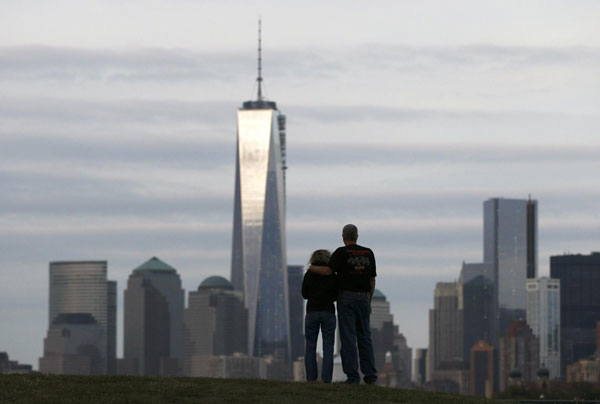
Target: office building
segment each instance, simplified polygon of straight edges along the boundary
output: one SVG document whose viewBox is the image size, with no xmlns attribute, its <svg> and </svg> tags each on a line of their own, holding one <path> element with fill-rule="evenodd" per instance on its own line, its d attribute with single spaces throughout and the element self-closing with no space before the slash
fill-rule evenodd
<svg viewBox="0 0 600 404">
<path fill-rule="evenodd" d="M 550 379 L 560 378 L 560 280 L 543 277 L 538 279 L 528 279 L 526 284 L 527 290 L 527 323 L 531 327 L 533 334 L 539 339 L 540 354 L 540 367 L 548 370 Z"/>
<path fill-rule="evenodd" d="M 394 341 L 391 350 L 386 353 L 386 357 L 391 355 L 391 365 L 393 370 L 396 374 L 396 386 L 406 388 L 411 386 L 412 374 L 412 349 L 408 346 L 406 338 L 403 334 L 399 332 L 397 324 L 394 327 Z"/>
<path fill-rule="evenodd" d="M 495 307 L 494 299 L 493 266 L 488 263 L 463 263 L 459 281 L 459 307 L 463 312 L 464 331 L 463 338 L 463 360 L 468 363 L 470 361 L 471 349 L 476 342 L 483 340 L 491 344 L 496 340 L 495 321 L 494 313 Z"/>
<path fill-rule="evenodd" d="M 485 341 L 482 340 L 475 343 L 470 349 L 470 395 L 484 396 L 491 399 L 494 389 L 494 348 Z"/>
<path fill-rule="evenodd" d="M 237 135 L 231 278 L 235 290 L 242 292 L 248 312 L 248 351 L 255 356 L 272 355 L 276 358 L 290 362 L 291 344 L 289 318 L 285 226 L 285 117 L 278 110 L 275 102 L 266 100 L 262 93 L 261 50 L 259 33 L 259 54 L 258 95 L 256 100 L 244 102 L 237 114 Z"/>
<path fill-rule="evenodd" d="M 10 360 L 7 352 L 0 352 L 0 374 L 5 373 L 11 373 L 26 374 L 34 372 L 31 365 L 25 364 L 20 364 L 18 361 Z"/>
<path fill-rule="evenodd" d="M 412 368 L 412 382 L 419 386 L 423 385 L 426 381 L 426 370 L 427 348 L 420 348 L 416 349 L 413 367 Z"/>
<path fill-rule="evenodd" d="M 236 353 L 246 354 L 248 347 L 247 343 L 248 321 L 247 311 L 240 292 L 234 291 L 232 284 L 224 278 L 219 276 L 211 276 L 203 281 L 195 292 L 189 292 L 188 306 L 184 311 L 184 352 L 183 371 L 185 376 L 201 376 L 204 371 L 203 363 L 207 357 L 216 356 L 230 356 Z"/>
<path fill-rule="evenodd" d="M 484 262 L 493 264 L 493 282 L 496 287 L 495 291 L 498 310 L 497 317 L 499 321 L 498 335 L 502 335 L 509 323 L 516 319 L 525 319 L 526 313 L 526 295 L 525 284 L 527 278 L 536 278 L 537 274 L 537 200 L 528 200 L 497 198 L 493 198 L 484 202 Z"/>
<path fill-rule="evenodd" d="M 62 313 L 55 317 L 53 323 L 49 328 L 47 336 L 44 340 L 44 355 L 39 362 L 40 373 L 68 374 L 77 375 L 96 375 L 106 373 L 106 329 L 89 313 Z"/>
<path fill-rule="evenodd" d="M 459 307 L 459 291 L 457 282 L 440 282 L 436 284 L 434 295 L 434 308 L 429 311 L 429 347 L 427 353 L 428 358 L 427 363 L 427 382 L 438 378 L 435 373 L 439 370 L 450 370 L 463 369 L 463 315 L 462 311 Z M 444 375 L 439 375 L 439 377 L 447 377 Z"/>
<path fill-rule="evenodd" d="M 560 311 L 561 375 L 566 376 L 566 366 L 593 355 L 596 347 L 595 340 L 596 336 L 595 331 L 596 323 L 600 318 L 600 264 L 600 252 L 594 252 L 589 255 L 573 254 L 550 257 L 550 277 L 560 280 Z"/>
<path fill-rule="evenodd" d="M 300 357 L 304 357 L 304 300 L 302 296 L 302 285 L 304 274 L 304 266 L 300 265 L 288 265 L 287 269 L 288 271 L 289 313 L 291 348 L 291 356 L 294 361 Z"/>
<path fill-rule="evenodd" d="M 166 371 L 172 367 L 168 364 L 173 361 L 180 362 L 183 356 L 183 325 L 184 291 L 181 285 L 181 279 L 174 268 L 154 256 L 133 270 L 128 280 L 127 288 L 124 293 L 124 360 L 132 366 L 134 375 L 173 375 Z"/>
<path fill-rule="evenodd" d="M 499 342 L 499 348 L 498 352 L 499 360 L 499 388 L 501 392 L 509 386 L 509 380 L 512 373 L 518 373 L 523 382 L 530 382 L 536 380 L 536 374 L 539 369 L 539 344 L 538 339 L 524 320 L 516 320 L 509 324 L 505 333 Z"/>
<path fill-rule="evenodd" d="M 99 373 L 115 374 L 116 370 L 116 282 L 107 280 L 107 261 L 63 261 L 61 262 L 51 262 L 49 268 L 49 313 L 48 322 L 50 331 L 55 321 L 61 314 L 88 313 L 102 329 L 104 339 L 98 348 L 103 356 L 100 367 Z"/>
<path fill-rule="evenodd" d="M 399 332 L 399 326 L 394 324 L 393 317 L 390 311 L 390 304 L 385 296 L 379 289 L 375 289 L 371 302 L 371 314 L 370 319 L 371 333 L 375 362 L 375 367 L 380 371 L 386 367 L 388 374 L 388 379 L 383 379 L 377 383 L 381 385 L 400 387 L 406 387 L 410 385 L 412 370 L 412 349 L 408 347 L 406 339 L 403 334 Z"/>
</svg>

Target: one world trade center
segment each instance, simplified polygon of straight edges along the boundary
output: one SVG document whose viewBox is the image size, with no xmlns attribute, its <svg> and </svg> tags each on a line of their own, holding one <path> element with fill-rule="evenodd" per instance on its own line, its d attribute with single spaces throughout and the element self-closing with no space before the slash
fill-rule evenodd
<svg viewBox="0 0 600 404">
<path fill-rule="evenodd" d="M 242 292 L 248 312 L 248 354 L 256 356 L 271 355 L 286 362 L 290 360 L 290 336 L 288 302 L 285 221 L 285 118 L 278 110 L 275 102 L 265 100 L 262 93 L 261 39 L 259 21 L 259 41 L 257 91 L 257 100 L 246 101 L 237 113 L 237 140 L 231 278 L 234 288 Z"/>
</svg>

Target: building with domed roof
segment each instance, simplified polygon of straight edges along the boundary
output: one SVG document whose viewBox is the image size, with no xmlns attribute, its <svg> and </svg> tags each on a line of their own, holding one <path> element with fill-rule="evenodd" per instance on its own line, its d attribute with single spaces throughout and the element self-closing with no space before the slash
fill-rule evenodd
<svg viewBox="0 0 600 404">
<path fill-rule="evenodd" d="M 236 353 L 247 354 L 248 346 L 248 314 L 241 292 L 235 290 L 230 281 L 220 276 L 211 276 L 202 281 L 197 290 L 189 292 L 188 306 L 184 311 L 184 350 L 183 373 L 187 376 L 204 376 L 211 357 L 216 356 L 230 356 Z"/>
<path fill-rule="evenodd" d="M 183 325 L 184 293 L 179 276 L 174 268 L 156 257 L 153 257 L 133 270 L 128 280 L 127 288 L 124 293 L 124 359 L 119 361 L 121 373 L 137 375 L 176 375 L 180 373 L 179 369 L 183 354 Z"/>
</svg>

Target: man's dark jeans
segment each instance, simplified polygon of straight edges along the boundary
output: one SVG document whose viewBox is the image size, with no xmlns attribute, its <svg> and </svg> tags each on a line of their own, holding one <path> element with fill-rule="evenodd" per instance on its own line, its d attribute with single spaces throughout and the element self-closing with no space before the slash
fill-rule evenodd
<svg viewBox="0 0 600 404">
<path fill-rule="evenodd" d="M 321 381 L 331 384 L 333 371 L 333 353 L 335 337 L 336 319 L 334 312 L 321 311 L 319 312 L 307 312 L 305 318 L 305 361 L 306 377 L 308 381 L 316 381 L 318 375 L 316 355 L 316 349 L 319 329 L 321 329 L 323 345 L 323 360 L 321 376 Z"/>
<path fill-rule="evenodd" d="M 342 367 L 349 383 L 360 383 L 360 377 L 358 371 L 357 346 L 358 344 L 358 356 L 360 359 L 360 368 L 366 383 L 374 383 L 377 379 L 377 372 L 375 366 L 374 354 L 371 337 L 370 318 L 371 308 L 370 299 L 366 294 L 350 293 L 346 293 L 342 292 L 338 297 L 337 302 L 338 318 L 340 330 L 341 350 Z"/>
</svg>

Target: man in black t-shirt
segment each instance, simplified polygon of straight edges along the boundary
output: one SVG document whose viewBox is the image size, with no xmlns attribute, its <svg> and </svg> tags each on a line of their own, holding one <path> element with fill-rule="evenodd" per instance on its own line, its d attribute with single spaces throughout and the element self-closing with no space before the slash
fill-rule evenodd
<svg viewBox="0 0 600 404">
<path fill-rule="evenodd" d="M 347 377 L 347 383 L 360 383 L 360 378 L 358 371 L 358 359 L 360 359 L 360 368 L 366 384 L 374 384 L 377 379 L 371 335 L 370 322 L 371 306 L 370 302 L 375 288 L 376 267 L 374 254 L 370 249 L 357 244 L 358 233 L 356 225 L 349 224 L 343 227 L 342 235 L 344 246 L 339 248 L 332 254 L 327 267 L 321 266 L 311 266 L 309 270 L 325 276 L 332 271 L 338 275 L 339 294 L 337 301 L 337 306 L 341 345 L 341 354 L 343 370 Z"/>
</svg>

